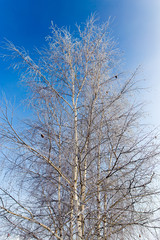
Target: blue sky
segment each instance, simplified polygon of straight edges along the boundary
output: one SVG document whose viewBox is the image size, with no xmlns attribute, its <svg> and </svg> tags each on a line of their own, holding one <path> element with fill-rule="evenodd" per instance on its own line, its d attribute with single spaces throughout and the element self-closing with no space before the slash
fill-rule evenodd
<svg viewBox="0 0 160 240">
<path fill-rule="evenodd" d="M 121 50 L 124 52 L 124 60 L 126 69 L 132 71 L 141 63 L 143 71 L 140 77 L 147 79 L 146 80 L 146 87 L 150 87 L 150 90 L 145 94 L 145 98 L 150 104 L 148 108 L 149 114 L 151 115 L 150 120 L 153 124 L 160 124 L 160 111 L 158 108 L 160 100 L 160 16 L 160 0 L 74 0 L 0 0 L 0 43 L 6 38 L 13 42 L 16 45 L 23 46 L 31 52 L 35 46 L 40 47 L 45 44 L 45 38 L 50 32 L 49 28 L 50 26 L 51 20 L 60 27 L 65 26 L 69 26 L 73 28 L 75 23 L 79 23 L 84 22 L 91 13 L 95 12 L 99 15 L 100 21 L 106 21 L 110 15 L 112 20 L 111 27 L 113 31 L 113 36 L 117 41 Z M 9 99 L 16 95 L 17 101 L 23 98 L 23 89 L 17 85 L 18 79 L 17 73 L 7 69 L 9 63 L 3 62 L 0 58 L 0 95 L 3 90 Z"/>
</svg>

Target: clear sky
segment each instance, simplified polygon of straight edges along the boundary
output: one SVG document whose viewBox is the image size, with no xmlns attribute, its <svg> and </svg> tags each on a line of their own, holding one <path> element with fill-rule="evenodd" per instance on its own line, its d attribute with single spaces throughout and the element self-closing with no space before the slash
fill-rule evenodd
<svg viewBox="0 0 160 240">
<path fill-rule="evenodd" d="M 150 104 L 148 108 L 149 114 L 151 115 L 150 122 L 157 125 L 160 124 L 160 111 L 159 107 L 160 99 L 160 19 L 160 0 L 74 0 L 0 0 L 0 43 L 6 38 L 13 42 L 16 45 L 23 46 L 30 51 L 36 46 L 39 47 L 43 46 L 45 42 L 44 38 L 50 33 L 49 29 L 51 20 L 60 27 L 63 26 L 68 26 L 73 27 L 75 23 L 79 24 L 85 21 L 90 14 L 96 12 L 99 16 L 101 21 L 106 21 L 110 15 L 112 20 L 111 27 L 113 31 L 113 35 L 119 44 L 120 49 L 124 52 L 124 56 L 126 67 L 126 69 L 133 71 L 140 63 L 142 66 L 143 72 L 140 77 L 144 77 L 146 80 L 146 87 L 150 87 L 150 90 L 145 94 L 145 98 Z M 7 69 L 8 64 L 3 62 L 0 58 L 0 95 L 3 90 L 9 99 L 16 95 L 17 101 L 23 98 L 23 89 L 17 85 L 18 79 L 17 73 Z"/>
</svg>

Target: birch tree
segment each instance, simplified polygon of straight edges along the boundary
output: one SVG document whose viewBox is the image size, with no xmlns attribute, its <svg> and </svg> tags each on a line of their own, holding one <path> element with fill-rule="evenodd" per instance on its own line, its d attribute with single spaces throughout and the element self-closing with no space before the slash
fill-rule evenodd
<svg viewBox="0 0 160 240">
<path fill-rule="evenodd" d="M 142 116 L 142 105 L 137 100 L 136 71 L 129 76 L 119 71 L 119 53 L 111 36 L 108 23 L 98 24 L 93 16 L 82 26 L 77 28 L 77 32 L 73 34 L 65 28 L 61 29 L 51 24 L 51 35 L 46 38 L 47 44 L 46 48 L 37 51 L 37 56 L 32 58 L 23 48 L 19 48 L 7 40 L 6 47 L 9 53 L 4 57 L 10 57 L 13 67 L 21 72 L 21 82 L 28 88 L 29 96 L 27 101 L 34 116 L 24 121 L 22 125 L 17 125 L 8 109 L 7 104 L 1 107 L 1 124 L 0 133 L 2 154 L 6 164 L 7 177 L 12 183 L 12 188 L 5 184 L 0 187 L 0 216 L 3 222 L 1 229 L 8 239 L 8 234 L 17 236 L 21 239 L 89 240 L 131 239 L 131 233 L 133 239 L 139 236 L 139 229 L 153 227 L 153 214 L 157 209 L 150 202 L 158 191 L 154 189 L 152 182 L 154 175 L 154 165 L 159 156 L 159 146 L 157 142 L 158 133 L 154 131 L 147 132 L 140 121 Z"/>
</svg>

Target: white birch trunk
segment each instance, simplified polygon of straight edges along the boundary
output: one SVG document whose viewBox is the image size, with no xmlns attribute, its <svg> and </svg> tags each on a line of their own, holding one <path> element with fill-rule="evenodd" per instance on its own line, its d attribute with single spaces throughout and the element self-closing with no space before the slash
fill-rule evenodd
<svg viewBox="0 0 160 240">
<path fill-rule="evenodd" d="M 59 235 L 62 239 L 62 226 L 61 211 L 61 177 L 59 174 L 58 185 L 58 202 L 59 218 Z M 59 134 L 59 168 L 61 172 L 61 127 L 60 125 Z"/>
<path fill-rule="evenodd" d="M 77 240 L 81 240 L 82 238 L 82 228 L 80 216 L 80 208 L 78 196 L 77 182 L 78 178 L 78 140 L 77 123 L 77 110 L 75 106 L 75 122 L 74 120 L 75 128 L 75 152 L 74 169 L 74 199 L 75 207 L 77 222 Z"/>
<path fill-rule="evenodd" d="M 101 198 L 100 193 L 100 186 L 99 182 L 100 178 L 100 167 L 101 163 L 100 148 L 100 138 L 99 136 L 99 140 L 98 153 L 98 158 L 97 173 L 97 183 L 98 181 L 97 188 L 97 222 L 98 220 L 97 227 L 97 240 L 100 240 L 100 222 L 101 224 L 100 219 L 101 215 L 101 211 L 100 200 L 101 202 L 100 196 Z"/>
</svg>

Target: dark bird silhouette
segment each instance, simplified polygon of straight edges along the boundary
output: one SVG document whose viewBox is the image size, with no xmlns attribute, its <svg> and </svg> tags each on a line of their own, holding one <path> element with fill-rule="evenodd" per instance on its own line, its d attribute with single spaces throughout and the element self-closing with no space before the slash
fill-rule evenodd
<svg viewBox="0 0 160 240">
<path fill-rule="evenodd" d="M 41 134 L 41 137 L 44 138 L 44 136 L 45 135 Z"/>
<path fill-rule="evenodd" d="M 116 80 L 118 77 L 116 74 L 115 76 Z"/>
</svg>

